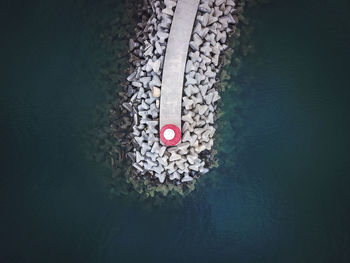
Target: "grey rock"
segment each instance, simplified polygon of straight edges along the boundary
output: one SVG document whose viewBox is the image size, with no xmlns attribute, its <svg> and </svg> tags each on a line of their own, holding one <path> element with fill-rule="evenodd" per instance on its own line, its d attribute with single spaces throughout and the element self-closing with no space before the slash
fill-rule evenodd
<svg viewBox="0 0 350 263">
<path fill-rule="evenodd" d="M 205 145 L 203 144 L 199 144 L 196 148 L 195 146 L 195 150 L 198 154 L 199 153 L 205 150 L 206 149 L 207 149 Z"/>
<path fill-rule="evenodd" d="M 170 162 L 165 168 L 168 172 L 170 174 L 176 171 L 175 166 L 175 162 Z"/>
<path fill-rule="evenodd" d="M 189 155 L 186 155 L 187 160 L 190 164 L 194 164 L 197 159 L 198 161 L 198 155 L 191 154 L 187 154 Z"/>
<path fill-rule="evenodd" d="M 166 147 L 164 146 L 162 146 L 159 151 L 159 156 L 162 157 L 163 157 L 164 154 L 166 150 Z"/>
<path fill-rule="evenodd" d="M 225 3 L 226 0 L 216 0 L 215 3 L 216 6 L 220 6 L 221 4 Z"/>
<path fill-rule="evenodd" d="M 175 171 L 175 172 L 170 175 L 169 178 L 169 179 L 173 181 L 173 180 L 178 179 L 176 180 L 180 180 L 180 178 L 181 178 L 179 173 Z"/>
<path fill-rule="evenodd" d="M 180 172 L 184 170 L 185 168 L 184 162 L 186 162 L 186 159 L 181 159 L 175 162 L 175 163 L 178 168 L 180 171 Z"/>
<path fill-rule="evenodd" d="M 181 120 L 189 123 L 192 123 L 193 121 L 192 117 L 193 113 L 192 112 L 188 112 L 185 116 L 184 114 L 181 119 L 183 119 Z"/>
<path fill-rule="evenodd" d="M 209 6 L 207 2 L 205 3 L 203 3 L 199 5 L 198 9 L 199 11 L 208 13 L 212 10 L 211 9 Z"/>
<path fill-rule="evenodd" d="M 130 83 L 135 77 L 137 72 L 135 71 L 133 71 L 127 78 L 127 79 Z"/>
<path fill-rule="evenodd" d="M 157 75 L 153 75 L 152 79 L 153 80 L 149 83 L 150 87 L 156 86 L 159 87 L 161 86 L 161 82 L 159 77 Z"/>
<path fill-rule="evenodd" d="M 155 47 L 158 54 L 160 55 L 164 54 L 163 53 L 164 48 L 160 45 L 158 41 L 155 42 Z"/>
<path fill-rule="evenodd" d="M 213 15 L 218 18 L 222 16 L 223 14 L 223 13 L 217 5 L 214 9 L 214 11 Z"/>
<path fill-rule="evenodd" d="M 183 98 L 183 105 L 187 110 L 192 109 L 193 101 L 185 96 Z"/>
<path fill-rule="evenodd" d="M 136 162 L 139 163 L 144 160 L 144 156 L 141 155 L 139 151 L 136 151 Z"/>
<path fill-rule="evenodd" d="M 204 99 L 207 105 L 210 105 L 212 102 L 214 95 L 214 94 L 215 93 L 212 92 L 208 93 L 205 97 L 204 95 Z"/>
<path fill-rule="evenodd" d="M 159 173 L 156 172 L 154 176 L 158 178 L 160 183 L 164 183 L 166 178 L 166 174 L 161 172 Z M 159 170 L 158 168 L 157 170 Z"/>
<path fill-rule="evenodd" d="M 176 146 L 180 151 L 184 151 L 187 150 L 190 145 L 188 142 L 185 142 L 181 143 Z"/>
<path fill-rule="evenodd" d="M 201 37 L 203 39 L 209 31 L 209 29 L 210 28 L 206 27 L 203 28 L 199 22 L 195 27 L 194 29 L 194 33 L 198 34 L 200 38 Z"/>
<path fill-rule="evenodd" d="M 217 91 L 214 91 L 214 97 L 213 95 L 212 103 L 214 103 L 220 99 L 220 97 Z"/>
<path fill-rule="evenodd" d="M 208 23 L 209 19 L 209 15 L 210 14 L 206 13 L 205 14 L 201 16 L 197 16 L 197 20 L 200 22 L 203 27 L 206 27 Z"/>
<path fill-rule="evenodd" d="M 171 161 L 175 161 L 181 159 L 181 155 L 177 154 L 176 152 L 172 152 L 170 157 L 169 160 Z"/>
<path fill-rule="evenodd" d="M 198 61 L 199 62 L 203 61 L 202 60 L 201 56 L 200 55 L 199 51 L 195 51 L 197 52 L 189 52 L 189 56 L 191 59 L 193 63 Z"/>
<path fill-rule="evenodd" d="M 142 143 L 141 146 L 141 155 L 145 155 L 145 153 L 151 150 L 151 147 L 146 143 Z"/>
<path fill-rule="evenodd" d="M 186 74 L 185 78 L 186 78 L 185 86 L 192 85 L 198 84 L 197 83 L 197 81 L 192 77 L 194 76 L 190 76 L 193 74 L 188 73 L 190 74 Z"/>
<path fill-rule="evenodd" d="M 193 180 L 194 179 L 190 176 L 189 175 L 187 172 L 185 175 L 181 180 L 181 182 L 188 182 Z"/>
<path fill-rule="evenodd" d="M 145 171 L 144 170 L 144 168 L 140 165 L 142 164 L 137 163 L 133 163 L 133 167 L 134 167 L 141 172 Z"/>
<path fill-rule="evenodd" d="M 158 31 L 156 35 L 158 36 L 159 40 L 160 43 L 164 43 L 167 38 L 168 38 L 169 34 L 165 32 L 159 31 Z"/>
<path fill-rule="evenodd" d="M 191 85 L 188 85 L 184 90 L 184 94 L 185 92 L 186 96 L 190 97 L 190 96 L 199 92 L 199 90 L 197 86 Z"/>
<path fill-rule="evenodd" d="M 155 142 L 152 147 L 151 152 L 154 153 L 159 153 L 161 148 L 158 142 Z"/>
<path fill-rule="evenodd" d="M 225 4 L 230 6 L 235 7 L 236 4 L 235 4 L 234 0 L 226 0 L 226 3 Z"/>
<path fill-rule="evenodd" d="M 206 123 L 211 124 L 215 123 L 214 122 L 214 117 L 213 112 L 210 112 L 206 120 Z"/>
<path fill-rule="evenodd" d="M 135 141 L 141 146 L 143 142 L 143 137 L 141 136 L 139 137 L 134 137 Z"/>
<path fill-rule="evenodd" d="M 201 53 L 202 53 L 206 56 L 209 57 L 210 55 L 211 50 L 212 52 L 212 48 L 211 48 L 209 43 L 207 42 L 205 42 L 200 49 Z"/>
<path fill-rule="evenodd" d="M 130 112 L 132 111 L 132 107 L 131 103 L 124 102 L 122 105 L 124 108 Z"/>
<path fill-rule="evenodd" d="M 203 134 L 202 132 L 201 138 L 203 141 L 208 142 L 209 142 L 210 138 L 209 137 L 211 133 L 211 131 L 210 130 L 206 130 Z"/>
<path fill-rule="evenodd" d="M 151 77 L 142 77 L 138 80 L 141 82 L 143 87 L 146 88 L 147 88 L 150 81 L 151 81 Z"/>
<path fill-rule="evenodd" d="M 208 107 L 207 105 L 203 105 L 197 104 L 195 108 L 195 112 L 199 114 L 200 115 L 202 115 L 207 111 Z"/>
<path fill-rule="evenodd" d="M 164 157 L 158 157 L 157 159 L 158 163 L 162 165 L 163 166 L 167 166 L 168 164 L 168 162 L 166 158 Z"/>
<path fill-rule="evenodd" d="M 131 83 L 134 87 L 139 88 L 141 88 L 142 87 L 142 83 L 134 81 Z"/>
<path fill-rule="evenodd" d="M 204 74 L 208 77 L 211 78 L 215 78 L 216 74 L 216 72 L 213 72 L 211 68 L 209 67 L 208 67 Z"/>
</svg>

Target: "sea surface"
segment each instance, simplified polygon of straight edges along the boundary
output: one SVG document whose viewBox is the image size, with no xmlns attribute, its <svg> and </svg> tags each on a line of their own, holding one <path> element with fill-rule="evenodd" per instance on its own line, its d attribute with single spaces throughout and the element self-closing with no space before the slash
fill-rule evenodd
<svg viewBox="0 0 350 263">
<path fill-rule="evenodd" d="M 225 133 L 226 144 L 219 156 L 221 166 L 208 175 L 223 177 L 219 184 L 202 186 L 185 199 L 181 207 L 162 206 L 152 210 L 142 209 L 142 205 L 112 196 L 101 178 L 110 174 L 108 169 L 86 157 L 84 146 L 87 139 L 84 135 L 93 125 L 93 111 L 106 100 L 97 80 L 100 68 L 108 53 L 99 43 L 100 22 L 113 18 L 110 1 L 4 0 L 0 4 L 0 150 L 1 154 L 0 187 L 0 263 L 59 262 L 220 262 L 343 263 L 350 262 L 350 238 L 349 233 L 350 211 L 349 143 L 350 59 L 350 2 L 346 0 L 273 0 L 249 14 L 255 30 L 250 40 L 256 51 L 242 60 L 242 68 L 235 80 L 243 91 L 234 98 L 223 94 L 225 115 L 234 127 L 239 113 L 240 129 Z M 241 103 L 237 111 L 230 113 L 230 103 L 237 100 Z M 125 2 L 115 0 L 113 7 L 123 6 Z M 234 133 L 239 135 L 240 140 L 230 140 Z"/>
</svg>

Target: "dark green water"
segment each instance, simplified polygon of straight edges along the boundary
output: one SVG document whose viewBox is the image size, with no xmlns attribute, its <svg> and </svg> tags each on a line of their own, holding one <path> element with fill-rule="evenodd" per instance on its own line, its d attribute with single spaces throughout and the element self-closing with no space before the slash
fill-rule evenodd
<svg viewBox="0 0 350 263">
<path fill-rule="evenodd" d="M 109 171 L 100 165 L 87 160 L 84 154 L 84 133 L 92 124 L 91 111 L 105 100 L 96 82 L 97 73 L 106 53 L 97 43 L 97 37 L 90 24 L 110 16 L 110 7 L 101 1 L 36 1 L 2 1 L 0 10 L 1 46 L 0 140 L 1 158 L 0 205 L 0 262 L 267 262 L 350 262 L 349 211 L 349 131 L 348 102 L 350 98 L 348 64 L 350 60 L 350 3 L 344 0 L 275 1 L 259 9 L 253 21 L 256 28 L 254 36 L 255 54 L 245 59 L 238 81 L 243 90 L 239 98 L 243 104 L 239 111 L 242 118 L 241 145 L 232 145 L 228 133 L 226 138 L 229 143 L 220 155 L 222 166 L 215 172 L 225 180 L 215 188 L 204 187 L 193 193 L 179 209 L 161 208 L 148 212 L 118 198 L 110 199 L 99 175 L 108 175 Z M 241 149 L 234 166 L 229 157 L 236 147 Z M 225 109 L 230 109 L 230 97 L 225 99 Z M 235 115 L 228 113 L 233 124 L 237 119 Z"/>
</svg>

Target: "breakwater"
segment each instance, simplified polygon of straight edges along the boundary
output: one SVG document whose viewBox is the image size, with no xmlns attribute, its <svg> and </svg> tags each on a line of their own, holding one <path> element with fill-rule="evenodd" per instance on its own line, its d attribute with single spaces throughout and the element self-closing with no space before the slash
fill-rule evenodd
<svg viewBox="0 0 350 263">
<path fill-rule="evenodd" d="M 184 71 L 183 92 L 181 111 L 181 127 L 182 136 L 181 141 L 176 146 L 168 147 L 159 139 L 160 127 L 159 123 L 164 59 L 166 55 L 168 41 L 177 2 L 173 1 L 155 1 L 145 2 L 139 6 L 138 15 L 141 19 L 136 28 L 136 37 L 129 41 L 130 63 L 129 74 L 121 96 L 120 109 L 124 117 L 124 122 L 131 127 L 130 133 L 125 140 L 130 140 L 131 144 L 127 149 L 127 155 L 132 161 L 133 170 L 129 170 L 131 181 L 143 181 L 147 188 L 167 185 L 165 192 L 175 189 L 181 192 L 182 186 L 192 189 L 194 181 L 202 175 L 208 172 L 211 165 L 214 136 L 216 130 L 215 123 L 217 116 L 217 103 L 219 99 L 220 81 L 218 77 L 223 63 L 223 53 L 229 48 L 226 44 L 229 37 L 235 30 L 240 9 L 239 1 L 200 1 L 192 28 L 192 32 L 187 55 L 187 59 Z"/>
</svg>

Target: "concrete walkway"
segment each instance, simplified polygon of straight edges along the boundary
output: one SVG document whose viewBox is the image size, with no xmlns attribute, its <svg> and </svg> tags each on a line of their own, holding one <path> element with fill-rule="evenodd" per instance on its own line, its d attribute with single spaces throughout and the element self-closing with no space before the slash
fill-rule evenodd
<svg viewBox="0 0 350 263">
<path fill-rule="evenodd" d="M 168 41 L 163 69 L 160 104 L 160 126 L 159 131 L 164 125 L 171 124 L 176 125 L 181 130 L 182 97 L 185 65 L 186 64 L 189 45 L 190 40 L 199 2 L 199 0 L 178 0 L 173 18 Z"/>
</svg>

